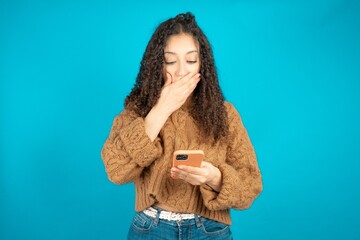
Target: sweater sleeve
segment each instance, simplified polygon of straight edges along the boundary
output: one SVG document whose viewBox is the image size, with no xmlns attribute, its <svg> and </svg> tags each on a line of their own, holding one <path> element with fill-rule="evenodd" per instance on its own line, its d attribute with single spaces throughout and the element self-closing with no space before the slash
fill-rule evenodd
<svg viewBox="0 0 360 240">
<path fill-rule="evenodd" d="M 139 177 L 145 167 L 149 166 L 152 162 L 161 156 L 162 152 L 162 148 L 160 138 L 158 137 L 152 142 L 145 131 L 144 119 L 136 115 L 136 114 L 125 109 L 122 113 L 115 117 L 109 136 L 105 142 L 101 152 L 101 154 L 105 167 L 108 176 L 111 181 L 117 184 L 121 184 L 130 182 Z"/>
<path fill-rule="evenodd" d="M 250 207 L 252 203 L 262 190 L 262 183 L 261 174 L 258 166 L 254 149 L 251 143 L 250 139 L 238 113 L 231 103 L 227 103 L 226 107 L 227 107 L 229 122 L 229 142 L 227 152 L 226 160 L 217 166 L 222 174 L 222 185 L 219 193 L 215 192 L 207 185 L 202 185 L 200 189 L 205 205 L 211 210 L 217 210 L 233 208 L 238 209 L 246 209 Z"/>
</svg>

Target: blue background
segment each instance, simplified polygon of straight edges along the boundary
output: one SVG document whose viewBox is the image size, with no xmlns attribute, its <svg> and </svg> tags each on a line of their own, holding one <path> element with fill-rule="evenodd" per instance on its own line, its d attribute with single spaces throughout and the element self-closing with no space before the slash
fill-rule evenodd
<svg viewBox="0 0 360 240">
<path fill-rule="evenodd" d="M 123 109 L 123 100 L 133 86 L 143 52 L 151 35 L 159 23 L 182 12 L 191 11 L 196 15 L 197 20 L 212 44 L 222 88 L 227 100 L 232 102 L 240 112 L 256 150 L 264 182 L 264 191 L 248 211 L 232 211 L 233 223 L 232 229 L 235 239 L 360 239 L 360 153 L 360 98 L 360 1 L 325 0 L 321 1 L 204 1 L 132 1 L 126 4 L 119 1 L 0 1 L 0 231 L 0 239 L 124 239 L 134 212 L 134 190 L 132 184 L 117 186 L 108 181 L 100 155 L 101 148 L 110 130 L 113 118 Z"/>
</svg>

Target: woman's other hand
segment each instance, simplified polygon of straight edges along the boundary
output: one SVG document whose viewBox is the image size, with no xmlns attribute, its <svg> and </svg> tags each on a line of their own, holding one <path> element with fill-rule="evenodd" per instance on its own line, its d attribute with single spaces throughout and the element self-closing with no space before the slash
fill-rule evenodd
<svg viewBox="0 0 360 240">
<path fill-rule="evenodd" d="M 214 190 L 218 192 L 220 191 L 222 182 L 222 176 L 220 170 L 209 162 L 203 161 L 200 167 L 195 167 L 183 165 L 176 167 L 171 167 L 171 176 L 174 178 L 178 178 L 183 180 L 193 185 L 199 185 L 206 184 L 210 186 Z"/>
</svg>

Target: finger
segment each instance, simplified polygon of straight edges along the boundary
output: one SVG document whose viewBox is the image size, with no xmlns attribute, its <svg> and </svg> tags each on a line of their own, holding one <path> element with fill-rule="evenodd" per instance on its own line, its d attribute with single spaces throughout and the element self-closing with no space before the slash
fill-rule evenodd
<svg viewBox="0 0 360 240">
<path fill-rule="evenodd" d="M 190 81 L 194 76 L 195 78 L 198 73 L 193 74 L 189 72 L 189 73 L 186 74 L 175 81 L 175 83 L 176 83 L 180 86 L 184 85 Z"/>
<path fill-rule="evenodd" d="M 171 174 L 176 176 L 182 178 L 189 173 L 187 173 L 187 172 L 176 167 L 172 167 L 174 168 L 171 168 Z"/>
<path fill-rule="evenodd" d="M 186 181 L 187 177 L 188 177 L 188 173 L 185 173 L 181 175 L 181 178 Z"/>
<path fill-rule="evenodd" d="M 192 76 L 191 72 L 188 72 L 188 73 L 176 80 L 178 81 L 185 80 L 185 81 L 191 78 Z"/>
<path fill-rule="evenodd" d="M 188 89 L 191 92 L 195 89 L 197 85 L 201 78 L 200 75 L 200 73 L 196 74 L 188 81 L 184 83 L 183 87 Z"/>
<path fill-rule="evenodd" d="M 189 177 L 189 173 L 188 173 L 184 171 L 178 171 L 180 170 L 174 171 L 172 168 L 171 170 L 171 177 L 174 179 L 181 179 L 185 181 L 188 181 L 192 179 L 190 178 Z"/>
<path fill-rule="evenodd" d="M 198 82 L 199 79 L 200 81 L 200 73 L 196 73 L 194 74 L 189 75 L 186 77 L 186 81 L 184 82 L 188 83 L 193 82 Z"/>
<path fill-rule="evenodd" d="M 164 86 L 166 86 L 172 83 L 172 78 L 171 74 L 167 72 L 166 74 L 166 78 Z"/>
<path fill-rule="evenodd" d="M 172 167 L 174 168 L 171 168 L 170 173 L 171 177 L 175 179 L 179 179 L 180 177 L 180 172 L 176 171 L 176 168 Z"/>
<path fill-rule="evenodd" d="M 171 177 L 175 179 L 180 179 L 189 183 L 193 185 L 200 185 L 204 183 L 205 183 L 206 179 L 202 174 L 197 175 L 189 172 L 183 171 L 179 169 L 175 168 L 172 168 L 171 171 Z"/>
<path fill-rule="evenodd" d="M 201 78 L 200 77 L 199 75 L 197 78 L 192 80 L 191 82 L 190 80 L 189 87 L 189 88 L 192 93 L 197 86 Z"/>
<path fill-rule="evenodd" d="M 177 178 L 179 178 L 182 173 L 183 175 L 182 171 L 175 167 L 172 167 L 170 171 L 172 177 Z"/>
<path fill-rule="evenodd" d="M 183 93 L 184 95 L 188 96 L 193 92 L 197 85 L 200 80 L 200 74 L 196 74 L 188 80 L 184 79 L 183 79 L 180 81 L 175 83 L 177 88 L 178 88 L 179 92 Z"/>
<path fill-rule="evenodd" d="M 170 174 L 173 179 L 177 179 L 180 177 L 175 173 L 171 172 L 171 174 Z"/>
<path fill-rule="evenodd" d="M 195 175 L 201 175 L 203 174 L 203 170 L 202 168 L 189 166 L 184 165 L 180 165 L 176 167 L 179 169 L 180 174 L 182 174 L 184 172 Z"/>
</svg>

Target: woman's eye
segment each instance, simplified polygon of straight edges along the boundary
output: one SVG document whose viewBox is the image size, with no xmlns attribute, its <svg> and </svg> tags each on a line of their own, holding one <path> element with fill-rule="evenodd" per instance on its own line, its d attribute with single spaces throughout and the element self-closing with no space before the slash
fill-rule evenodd
<svg viewBox="0 0 360 240">
<path fill-rule="evenodd" d="M 171 65 L 176 63 L 176 61 L 165 61 L 164 63 L 167 65 Z M 188 64 L 193 64 L 197 63 L 197 61 L 187 61 Z"/>
</svg>

